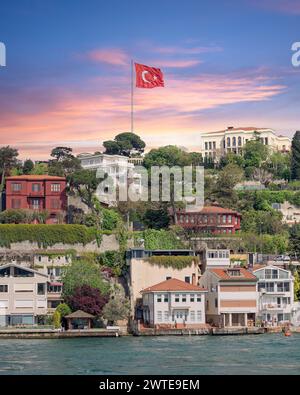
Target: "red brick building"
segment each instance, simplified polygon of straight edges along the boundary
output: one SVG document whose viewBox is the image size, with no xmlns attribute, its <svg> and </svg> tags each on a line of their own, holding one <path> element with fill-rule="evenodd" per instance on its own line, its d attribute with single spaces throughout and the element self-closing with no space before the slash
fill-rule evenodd
<svg viewBox="0 0 300 395">
<path fill-rule="evenodd" d="M 214 206 L 204 207 L 200 212 L 187 212 L 181 208 L 176 211 L 177 220 L 177 224 L 183 227 L 183 228 L 192 230 L 203 233 L 218 234 L 233 234 L 240 229 L 241 214 L 237 212 L 230 209 Z"/>
<path fill-rule="evenodd" d="M 18 209 L 47 210 L 49 213 L 49 218 L 47 219 L 47 223 L 58 223 L 62 217 L 65 222 L 65 218 L 67 206 L 66 183 L 66 179 L 62 177 L 43 175 L 22 175 L 20 176 L 12 176 L 6 178 L 6 209 Z"/>
</svg>

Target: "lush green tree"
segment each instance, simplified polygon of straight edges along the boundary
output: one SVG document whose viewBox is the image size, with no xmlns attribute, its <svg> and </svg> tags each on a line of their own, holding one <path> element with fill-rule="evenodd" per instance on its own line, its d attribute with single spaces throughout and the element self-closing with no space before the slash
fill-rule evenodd
<svg viewBox="0 0 300 395">
<path fill-rule="evenodd" d="M 72 311 L 71 310 L 69 306 L 65 303 L 61 303 L 57 306 L 56 311 L 58 311 L 60 314 L 61 318 L 63 318 L 67 315 L 71 314 Z"/>
<path fill-rule="evenodd" d="M 124 132 L 126 133 L 121 133 L 116 136 L 114 140 L 110 140 L 103 142 L 103 145 L 106 150 L 105 152 L 106 154 L 115 155 L 117 154 L 120 155 L 130 156 L 131 153 L 136 152 L 140 154 L 144 151 L 145 146 L 145 142 L 137 135 L 133 133 L 129 132 Z"/>
<path fill-rule="evenodd" d="M 57 310 L 56 309 L 52 317 L 53 321 L 53 324 L 56 329 L 60 328 L 61 326 L 61 316 L 59 311 Z"/>
<path fill-rule="evenodd" d="M 168 209 L 166 205 L 164 205 L 157 209 L 150 209 L 152 208 L 147 209 L 144 215 L 143 216 L 143 221 L 146 225 L 147 227 L 155 229 L 165 229 L 169 227 L 170 221 L 170 215 L 168 211 Z"/>
<path fill-rule="evenodd" d="M 290 250 L 292 254 L 298 256 L 296 257 L 300 257 L 300 225 L 298 224 L 296 224 L 289 228 L 290 240 Z"/>
<path fill-rule="evenodd" d="M 45 163 L 35 163 L 34 167 L 31 172 L 30 174 L 37 175 L 43 175 L 48 174 L 48 165 Z"/>
<path fill-rule="evenodd" d="M 297 269 L 293 271 L 294 283 L 294 300 L 297 301 L 299 300 L 300 296 L 300 277 L 299 272 Z"/>
<path fill-rule="evenodd" d="M 103 318 L 107 320 L 109 324 L 113 325 L 116 321 L 126 319 L 129 317 L 130 311 L 130 303 L 128 299 L 120 295 L 116 295 L 112 297 L 111 297 L 107 304 L 104 306 L 103 311 Z"/>
<path fill-rule="evenodd" d="M 261 211 L 252 210 L 243 212 L 242 221 L 241 225 L 244 232 L 252 232 L 258 234 L 279 234 L 283 231 L 282 218 L 282 214 L 274 210 L 266 211 Z"/>
<path fill-rule="evenodd" d="M 49 161 L 48 166 L 48 174 L 55 176 L 66 176 L 80 170 L 81 168 L 81 164 L 79 159 L 75 157 L 72 153 L 72 148 L 66 147 L 55 147 L 51 152 L 51 156 L 55 158 Z"/>
<path fill-rule="evenodd" d="M 146 154 L 144 160 L 144 164 L 146 168 L 150 168 L 153 166 L 170 166 L 168 167 L 177 166 L 181 166 L 179 167 L 191 165 L 193 157 L 187 152 L 176 146 L 169 145 L 155 149 L 153 149 L 148 153 Z"/>
<path fill-rule="evenodd" d="M 18 162 L 17 157 L 19 155 L 18 150 L 13 148 L 9 146 L 5 146 L 0 148 L 0 173 L 1 177 L 0 190 L 0 194 L 2 193 L 4 188 L 5 182 L 5 178 L 10 172 L 13 167 L 17 166 Z"/>
<path fill-rule="evenodd" d="M 261 167 L 262 163 L 266 161 L 268 157 L 269 153 L 269 151 L 268 147 L 261 142 L 259 138 L 254 139 L 256 140 L 250 140 L 246 143 L 244 148 L 243 151 L 245 163 L 246 168 L 247 167 L 249 166 L 257 168 Z"/>
<path fill-rule="evenodd" d="M 24 161 L 23 167 L 22 171 L 23 169 L 23 174 L 31 174 L 31 173 L 34 168 L 34 164 L 32 160 L 30 159 L 28 159 Z"/>
<path fill-rule="evenodd" d="M 76 288 L 86 285 L 99 290 L 103 294 L 107 294 L 109 290 L 108 284 L 103 281 L 100 270 L 99 266 L 93 262 L 86 260 L 76 260 L 71 263 L 64 271 L 62 277 L 62 281 L 64 285 L 63 290 L 63 294 L 64 298 L 71 296 L 74 292 Z"/>
<path fill-rule="evenodd" d="M 296 131 L 292 141 L 291 152 L 291 176 L 292 180 L 300 180 L 300 131 Z"/>
<path fill-rule="evenodd" d="M 108 301 L 109 297 L 105 294 L 102 294 L 98 288 L 95 288 L 88 285 L 81 285 L 83 286 L 76 287 L 71 295 L 69 295 L 66 299 L 68 303 L 73 311 L 80 310 L 95 316 L 100 316 L 102 312 L 103 308 Z"/>
</svg>

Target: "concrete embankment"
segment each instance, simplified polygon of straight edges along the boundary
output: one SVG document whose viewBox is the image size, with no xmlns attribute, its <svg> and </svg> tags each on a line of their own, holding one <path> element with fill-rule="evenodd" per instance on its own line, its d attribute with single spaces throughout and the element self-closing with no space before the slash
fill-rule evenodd
<svg viewBox="0 0 300 395">
<path fill-rule="evenodd" d="M 0 330 L 0 339 L 6 338 L 9 339 L 60 339 L 64 338 L 97 337 L 117 337 L 122 335 L 119 330 L 94 329 L 88 330 L 74 330 L 62 331 L 47 329 L 49 330 L 37 329 L 28 329 L 24 330 L 17 329 L 5 330 Z"/>
<path fill-rule="evenodd" d="M 186 329 L 188 328 L 180 329 L 162 329 L 148 328 L 144 328 L 140 331 L 134 331 L 133 334 L 135 336 L 182 336 L 187 335 L 191 336 L 208 335 L 218 336 L 231 335 L 236 335 L 265 334 L 265 328 L 255 327 L 249 327 L 247 328 L 214 328 Z"/>
</svg>

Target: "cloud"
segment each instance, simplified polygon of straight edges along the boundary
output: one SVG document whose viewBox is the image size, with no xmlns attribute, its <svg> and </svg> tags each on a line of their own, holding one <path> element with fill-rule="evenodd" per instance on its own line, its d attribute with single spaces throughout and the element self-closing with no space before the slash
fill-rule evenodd
<svg viewBox="0 0 300 395">
<path fill-rule="evenodd" d="M 152 46 L 151 48 L 153 52 L 172 55 L 195 55 L 199 54 L 215 52 L 219 52 L 223 50 L 221 47 L 217 46 L 206 46 L 188 47 L 190 48 L 179 46 L 165 46 L 159 47 Z"/>
<path fill-rule="evenodd" d="M 88 59 L 94 62 L 103 63 L 114 65 L 122 66 L 126 66 L 131 62 L 127 53 L 120 49 L 95 49 L 90 51 L 86 54 L 86 55 Z"/>
<path fill-rule="evenodd" d="M 253 0 L 249 1 L 249 0 L 248 1 L 250 5 L 269 10 L 287 14 L 298 15 L 300 14 L 300 4 L 299 0 Z"/>
<path fill-rule="evenodd" d="M 104 140 L 113 138 L 118 132 L 130 130 L 130 92 L 127 78 L 122 75 L 113 79 L 96 78 L 82 81 L 82 86 L 69 86 L 67 90 L 56 87 L 47 90 L 49 105 L 46 100 L 40 105 L 43 94 L 38 90 L 24 90 L 15 94 L 10 90 L 9 101 L 6 95 L 0 96 L 0 144 L 9 144 L 19 147 L 22 157 L 43 158 L 48 157 L 51 148 L 61 143 L 75 147 L 77 152 L 98 150 Z M 185 135 L 190 134 L 189 142 L 194 145 L 200 130 L 214 124 L 214 116 L 208 123 L 205 112 L 212 110 L 217 114 L 220 109 L 232 105 L 243 103 L 268 101 L 285 90 L 285 86 L 279 83 L 264 70 L 256 70 L 224 74 L 197 74 L 193 76 L 185 77 L 169 74 L 166 79 L 166 87 L 152 90 L 136 89 L 134 93 L 135 101 L 135 119 L 136 131 L 151 145 L 160 140 L 174 144 L 189 145 L 184 143 Z"/>
<path fill-rule="evenodd" d="M 148 62 L 151 65 L 160 66 L 158 67 L 175 68 L 186 68 L 193 67 L 202 63 L 204 63 L 202 61 L 198 60 L 168 60 L 159 59 L 155 60 L 152 60 Z"/>
</svg>

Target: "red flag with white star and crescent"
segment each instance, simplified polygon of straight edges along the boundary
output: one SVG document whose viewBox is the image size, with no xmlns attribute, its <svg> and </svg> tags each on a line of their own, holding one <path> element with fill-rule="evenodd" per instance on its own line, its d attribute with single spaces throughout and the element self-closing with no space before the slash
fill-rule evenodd
<svg viewBox="0 0 300 395">
<path fill-rule="evenodd" d="M 136 80 L 136 87 L 139 88 L 149 88 L 164 87 L 164 82 L 163 75 L 162 71 L 158 68 L 156 68 L 136 63 L 135 62 Z"/>
</svg>

